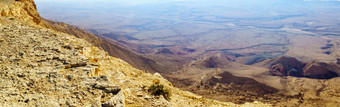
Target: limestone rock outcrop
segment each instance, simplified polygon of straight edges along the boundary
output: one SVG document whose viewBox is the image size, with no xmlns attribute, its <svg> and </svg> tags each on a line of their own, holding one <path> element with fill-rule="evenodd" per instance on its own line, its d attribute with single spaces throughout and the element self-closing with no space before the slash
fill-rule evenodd
<svg viewBox="0 0 340 107">
<path fill-rule="evenodd" d="M 40 23 L 41 19 L 41 18 L 38 12 L 37 13 L 37 9 L 36 5 L 33 0 L 3 0 L 0 5 L 1 9 L 0 7 L 1 16 L 8 16 L 12 17 L 28 22 L 32 22 L 38 24 Z"/>
</svg>

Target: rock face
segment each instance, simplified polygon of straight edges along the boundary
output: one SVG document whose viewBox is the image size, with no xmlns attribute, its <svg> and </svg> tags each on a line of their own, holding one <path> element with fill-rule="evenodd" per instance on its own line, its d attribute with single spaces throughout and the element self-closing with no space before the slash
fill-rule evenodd
<svg viewBox="0 0 340 107">
<path fill-rule="evenodd" d="M 40 23 L 41 19 L 41 18 L 38 12 L 35 4 L 33 0 L 4 0 L 6 1 L 2 1 L 1 5 L 0 3 L 1 9 L 0 7 L 1 16 L 9 16 L 28 22 L 32 22 L 38 24 Z"/>
<path fill-rule="evenodd" d="M 106 52 L 95 46 L 85 40 L 77 38 L 74 36 L 48 29 L 36 24 L 36 19 L 32 18 L 37 14 L 29 14 L 28 9 L 35 9 L 34 3 L 30 0 L 9 0 L 0 2 L 0 9 L 6 11 L 18 12 L 18 14 L 10 14 L 11 17 L 3 17 L 8 15 L 6 14 L 0 17 L 0 94 L 0 106 L 99 106 L 110 107 L 115 106 L 119 107 L 124 106 L 161 106 L 163 107 L 172 106 L 252 106 L 256 105 L 263 106 L 270 106 L 270 105 L 259 103 L 248 103 L 241 105 L 207 99 L 189 92 L 180 90 L 172 86 L 172 84 L 158 74 L 153 75 L 137 69 L 120 59 L 109 56 Z M 155 80 L 171 92 L 170 98 L 166 99 L 162 96 L 155 96 L 146 91 L 154 82 Z"/>
<path fill-rule="evenodd" d="M 334 64 L 333 66 L 329 64 L 326 63 L 316 62 L 305 63 L 297 60 L 296 58 L 290 57 L 280 57 L 267 62 L 266 66 L 268 66 L 270 70 L 269 71 L 272 75 L 277 76 L 288 76 L 301 77 L 305 77 L 319 79 L 328 79 L 336 77 L 338 77 L 339 74 L 333 71 L 332 68 L 340 69 L 339 68 L 338 66 Z"/>
</svg>

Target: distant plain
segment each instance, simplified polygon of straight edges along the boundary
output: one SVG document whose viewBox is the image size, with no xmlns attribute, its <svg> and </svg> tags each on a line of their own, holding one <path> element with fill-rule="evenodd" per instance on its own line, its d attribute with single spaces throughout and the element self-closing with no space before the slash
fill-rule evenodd
<svg viewBox="0 0 340 107">
<path fill-rule="evenodd" d="M 340 31 L 340 12 L 340 3 L 335 1 L 331 2 L 313 1 L 285 0 L 268 1 L 262 0 L 255 1 L 251 0 L 212 0 L 182 1 L 165 0 L 158 2 L 154 1 L 138 3 L 130 3 L 115 1 L 91 1 L 77 2 L 41 1 L 37 0 L 38 8 L 42 16 L 48 19 L 64 22 L 82 27 L 98 34 L 104 35 L 110 38 L 125 42 L 144 46 L 150 50 L 145 52 L 137 47 L 128 46 L 134 51 L 145 54 L 153 54 L 158 52 L 162 48 L 167 48 L 177 55 L 195 56 L 205 54 L 214 51 L 223 53 L 237 58 L 239 62 L 248 63 L 253 62 L 245 60 L 251 58 L 271 58 L 284 55 L 288 55 L 307 60 L 319 60 L 329 62 L 334 62 L 339 53 L 331 53 L 337 50 L 336 46 L 330 47 L 334 50 L 329 53 L 330 49 L 320 49 L 330 43 L 339 41 Z M 182 49 L 191 49 L 195 52 L 187 52 Z M 301 52 L 311 54 L 302 57 Z M 312 41 L 317 41 L 318 44 L 308 43 Z M 316 58 L 321 56 L 325 59 Z"/>
</svg>

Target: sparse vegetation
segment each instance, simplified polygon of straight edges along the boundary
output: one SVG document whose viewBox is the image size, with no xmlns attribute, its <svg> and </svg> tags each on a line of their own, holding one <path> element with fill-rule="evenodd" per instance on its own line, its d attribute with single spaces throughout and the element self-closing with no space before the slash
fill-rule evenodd
<svg viewBox="0 0 340 107">
<path fill-rule="evenodd" d="M 157 83 L 152 84 L 148 89 L 148 93 L 149 92 L 153 95 L 158 96 L 163 95 L 164 98 L 168 100 L 170 100 L 170 96 L 171 96 L 170 90 L 166 89 L 165 89 L 164 85 Z"/>
</svg>

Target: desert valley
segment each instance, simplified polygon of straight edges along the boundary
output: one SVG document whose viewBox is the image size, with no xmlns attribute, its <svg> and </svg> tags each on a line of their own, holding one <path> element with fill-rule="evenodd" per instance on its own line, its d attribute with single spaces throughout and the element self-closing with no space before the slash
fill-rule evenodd
<svg viewBox="0 0 340 107">
<path fill-rule="evenodd" d="M 15 72 L 17 67 L 23 70 L 16 71 L 30 78 L 49 77 L 33 82 L 38 79 L 29 79 L 30 90 L 47 90 L 43 88 L 33 88 L 46 83 L 53 87 L 49 81 L 54 81 L 57 92 L 52 99 L 61 99 L 57 96 L 66 95 L 61 91 L 70 91 L 76 88 L 78 93 L 73 93 L 65 98 L 60 98 L 66 100 L 75 98 L 82 99 L 90 99 L 94 96 L 103 102 L 94 106 L 104 105 L 121 106 L 295 106 L 325 106 L 333 107 L 340 106 L 340 17 L 340 2 L 336 1 L 301 0 L 280 0 L 270 1 L 260 0 L 256 1 L 252 0 L 144 0 L 137 1 L 131 0 L 122 1 L 118 0 L 81 1 L 77 0 L 54 1 L 50 0 L 20 0 L 3 0 L 2 6 L 8 6 L 1 10 L 1 34 L 0 38 L 1 48 L 0 56 L 4 56 L 0 61 L 0 67 L 7 73 L 1 73 L 4 79 L 0 82 L 3 87 L 10 87 L 4 81 L 20 82 L 26 80 L 10 78 L 17 78 Z M 160 98 L 152 97 L 143 89 L 153 83 L 162 84 L 170 90 L 173 95 L 168 98 L 164 95 Z M 84 106 L 93 105 L 97 100 L 78 100 L 65 104 L 61 104 L 64 100 L 58 100 L 58 106 Z M 20 98 L 12 96 L 0 99 L 6 101 Z M 33 5 L 33 7 L 25 7 L 21 10 L 14 6 Z M 33 54 L 22 54 L 14 55 L 18 50 Z M 51 70 L 51 72 L 41 73 L 38 69 L 45 69 Z M 6 95 L 12 90 L 6 89 L 1 95 Z M 25 66 L 19 65 L 29 63 L 30 59 L 35 63 Z M 30 105 L 39 104 L 39 101 L 29 99 L 28 101 L 38 102 Z M 32 43 L 27 46 L 26 39 Z M 30 66 L 34 75 L 29 73 Z M 51 35 L 49 36 L 32 36 L 34 35 Z M 44 95 L 51 94 L 43 91 Z M 45 101 L 48 97 L 41 97 Z M 28 35 L 23 38 L 19 35 Z M 52 44 L 46 43 L 48 39 Z M 8 104 L 16 104 L 14 101 Z M 27 47 L 20 50 L 22 46 Z"/>
</svg>

